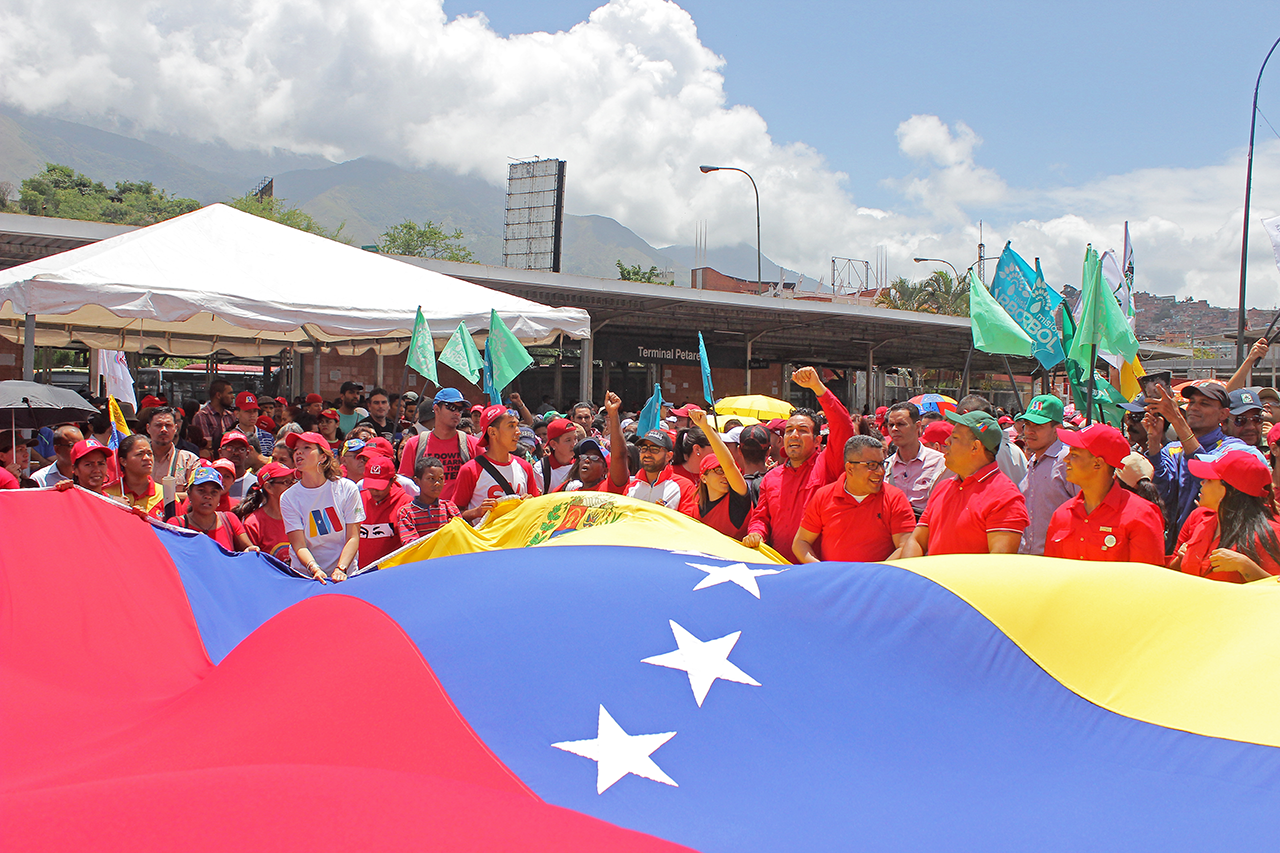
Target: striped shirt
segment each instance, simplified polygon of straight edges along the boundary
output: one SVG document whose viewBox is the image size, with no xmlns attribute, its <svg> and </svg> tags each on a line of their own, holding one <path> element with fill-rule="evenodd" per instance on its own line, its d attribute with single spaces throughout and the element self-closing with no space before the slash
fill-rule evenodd
<svg viewBox="0 0 1280 853">
<path fill-rule="evenodd" d="M 409 544 L 434 532 L 449 522 L 452 518 L 461 516 L 458 508 L 452 500 L 440 499 L 432 506 L 424 506 L 415 499 L 401 508 L 394 522 L 402 544 Z"/>
</svg>

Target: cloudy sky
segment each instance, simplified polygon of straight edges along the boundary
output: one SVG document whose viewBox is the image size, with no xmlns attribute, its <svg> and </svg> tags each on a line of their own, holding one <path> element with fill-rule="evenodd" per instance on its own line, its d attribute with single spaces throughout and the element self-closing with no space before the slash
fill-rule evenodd
<svg viewBox="0 0 1280 853">
<path fill-rule="evenodd" d="M 699 163 L 741 166 L 760 184 L 764 251 L 780 263 L 817 275 L 830 270 L 830 256 L 871 258 L 884 246 L 891 274 L 923 274 L 909 259 L 917 254 L 946 258 L 963 269 L 975 258 L 979 219 L 992 254 L 1009 239 L 1026 258 L 1040 257 L 1051 284 L 1077 283 L 1085 244 L 1118 249 L 1129 220 L 1140 288 L 1231 305 L 1236 298 L 1249 108 L 1258 68 L 1280 29 L 1275 2 L 1125 4 L 1090 2 L 1067 4 L 902 2 L 898 3 L 614 0 L 605 4 L 574 0 L 390 0 L 374 5 L 319 0 L 0 0 L 0 101 L 35 112 L 262 148 L 275 146 L 344 159 L 372 154 L 408 165 L 437 163 L 502 184 L 509 159 L 551 155 L 569 161 L 568 210 L 613 216 L 656 245 L 692 242 L 696 224 L 705 221 L 713 246 L 754 239 L 754 204 L 749 184 L 732 172 L 702 176 Z M 1259 219 L 1280 213 L 1280 136 L 1260 117 L 1255 158 L 1249 302 L 1262 307 L 1280 303 L 1280 276 Z M 1280 57 L 1263 80 L 1260 111 L 1280 129 Z"/>
</svg>

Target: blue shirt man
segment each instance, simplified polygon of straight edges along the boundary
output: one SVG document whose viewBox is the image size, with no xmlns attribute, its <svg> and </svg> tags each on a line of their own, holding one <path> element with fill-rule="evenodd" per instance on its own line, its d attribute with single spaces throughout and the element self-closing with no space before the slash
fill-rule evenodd
<svg viewBox="0 0 1280 853">
<path fill-rule="evenodd" d="M 1180 392 L 1186 403 L 1185 415 L 1178 407 L 1175 398 L 1157 386 L 1157 398 L 1147 397 L 1148 411 L 1163 416 L 1169 423 L 1178 439 L 1161 448 L 1162 436 L 1156 423 L 1149 426 L 1147 455 L 1155 470 L 1154 482 L 1165 504 L 1166 526 L 1166 553 L 1172 553 L 1182 526 L 1197 504 L 1202 481 L 1189 472 L 1187 462 L 1196 455 L 1217 453 L 1226 448 L 1246 446 L 1238 439 L 1226 436 L 1220 426 L 1229 413 L 1229 396 L 1224 386 L 1214 381 L 1197 385 L 1189 385 Z"/>
</svg>

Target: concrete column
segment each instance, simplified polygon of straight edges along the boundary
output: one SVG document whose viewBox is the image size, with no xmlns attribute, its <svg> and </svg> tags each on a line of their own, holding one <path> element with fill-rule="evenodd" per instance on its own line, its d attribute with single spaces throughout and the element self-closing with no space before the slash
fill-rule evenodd
<svg viewBox="0 0 1280 853">
<path fill-rule="evenodd" d="M 376 355 L 376 365 L 375 369 L 376 385 L 380 387 L 385 387 L 384 374 L 384 357 L 380 351 Z"/>
<path fill-rule="evenodd" d="M 94 397 L 99 396 L 100 377 L 98 367 L 98 350 L 89 347 L 88 352 L 89 384 L 89 396 Z"/>
<path fill-rule="evenodd" d="M 314 347 L 313 393 L 321 394 L 321 347 L 317 342 Z"/>
<path fill-rule="evenodd" d="M 23 347 L 23 380 L 30 382 L 35 382 L 35 314 L 27 313 L 24 318 Z"/>
<path fill-rule="evenodd" d="M 594 372 L 593 363 L 593 339 L 585 338 L 580 341 L 581 358 L 580 363 L 580 370 L 579 401 L 590 401 L 592 397 Z"/>
</svg>

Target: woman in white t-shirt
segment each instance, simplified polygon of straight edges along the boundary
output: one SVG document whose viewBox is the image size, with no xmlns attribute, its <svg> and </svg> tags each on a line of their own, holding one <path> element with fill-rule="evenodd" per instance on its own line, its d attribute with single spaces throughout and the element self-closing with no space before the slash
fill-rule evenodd
<svg viewBox="0 0 1280 853">
<path fill-rule="evenodd" d="M 365 518 L 360 492 L 352 481 L 344 478 L 324 436 L 314 432 L 289 433 L 284 440 L 291 451 L 299 481 L 285 491 L 280 500 L 281 514 L 289 541 L 291 566 L 325 583 L 328 578 L 339 582 L 357 569 L 360 524 Z"/>
</svg>

